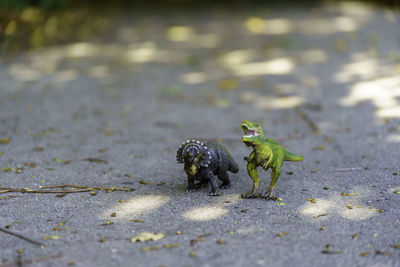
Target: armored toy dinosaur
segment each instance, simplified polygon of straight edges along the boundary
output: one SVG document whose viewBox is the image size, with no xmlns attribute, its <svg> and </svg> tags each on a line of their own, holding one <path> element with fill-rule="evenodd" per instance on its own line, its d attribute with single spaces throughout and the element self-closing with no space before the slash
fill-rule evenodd
<svg viewBox="0 0 400 267">
<path fill-rule="evenodd" d="M 276 185 L 281 173 L 281 167 L 284 161 L 302 161 L 305 157 L 288 152 L 277 142 L 270 138 L 265 139 L 263 130 L 259 124 L 252 123 L 246 120 L 242 122 L 241 127 L 244 134 L 241 140 L 246 146 L 250 146 L 254 149 L 247 159 L 247 168 L 248 174 L 253 181 L 253 189 L 247 194 L 242 195 L 242 198 L 254 198 L 258 196 L 268 199 L 276 200 Z M 259 193 L 259 184 L 260 180 L 258 174 L 257 167 L 262 166 L 264 170 L 272 169 L 271 176 L 271 181 L 267 192 L 261 196 Z"/>
<path fill-rule="evenodd" d="M 210 196 L 215 196 L 219 195 L 217 191 L 217 184 L 214 174 L 222 181 L 220 188 L 224 189 L 230 187 L 230 180 L 227 171 L 234 173 L 238 172 L 239 168 L 236 162 L 235 162 L 226 148 L 220 144 L 212 142 L 204 143 L 193 140 L 188 140 L 181 144 L 177 151 L 176 159 L 178 163 L 184 163 L 184 169 L 187 175 L 188 183 L 187 191 L 192 192 L 210 183 L 211 187 Z M 195 184 L 193 181 L 199 181 Z"/>
</svg>

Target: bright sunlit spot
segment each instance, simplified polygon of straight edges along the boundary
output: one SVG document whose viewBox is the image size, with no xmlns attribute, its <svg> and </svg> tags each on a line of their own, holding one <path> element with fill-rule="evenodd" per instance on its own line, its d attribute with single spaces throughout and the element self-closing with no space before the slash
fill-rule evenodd
<svg viewBox="0 0 400 267">
<path fill-rule="evenodd" d="M 232 67 L 234 72 L 239 76 L 243 76 L 266 75 L 281 75 L 290 73 L 294 70 L 295 66 L 292 58 L 277 58 L 279 59 L 269 60 L 271 61 L 261 62 L 247 63 L 238 65 Z"/>
<path fill-rule="evenodd" d="M 307 218 L 314 221 L 316 220 L 320 221 L 327 220 L 338 215 L 343 218 L 356 221 L 361 220 L 365 220 L 379 214 L 379 210 L 373 207 L 362 204 L 362 199 L 368 199 L 375 196 L 375 192 L 371 191 L 369 188 L 358 186 L 349 191 L 357 194 L 354 196 L 342 196 L 340 192 L 332 193 L 330 197 L 324 199 L 322 198 L 316 198 L 315 203 L 307 202 L 299 209 L 299 212 Z"/>
<path fill-rule="evenodd" d="M 396 76 L 373 80 L 366 82 L 361 82 L 356 84 L 351 90 L 350 94 L 346 97 L 341 99 L 341 104 L 345 106 L 352 106 L 364 101 L 370 101 L 378 108 L 375 113 L 379 117 L 400 117 L 400 111 L 399 102 L 397 99 L 400 95 L 400 77 Z"/>
<path fill-rule="evenodd" d="M 194 221 L 205 221 L 214 220 L 219 218 L 227 214 L 228 210 L 224 208 L 210 206 L 208 207 L 204 207 L 194 208 L 184 213 L 183 216 L 186 219 Z"/>
<path fill-rule="evenodd" d="M 207 81 L 207 77 L 206 73 L 200 72 L 190 72 L 192 73 L 188 73 L 182 74 L 180 79 L 181 81 L 182 82 L 186 84 L 199 84 L 203 83 Z"/>
<path fill-rule="evenodd" d="M 166 204 L 170 199 L 170 197 L 163 195 L 146 195 L 144 196 L 140 196 L 134 197 L 122 203 L 119 203 L 105 212 L 101 217 L 104 219 L 109 219 L 111 213 L 115 212 L 117 214 L 116 219 L 123 219 L 130 218 L 134 216 L 143 215 L 148 213 L 161 206 Z"/>
<path fill-rule="evenodd" d="M 74 43 L 76 44 L 72 44 L 67 47 L 67 55 L 74 58 L 87 57 L 94 56 L 98 52 L 98 48 L 96 45 L 89 43 Z"/>
</svg>

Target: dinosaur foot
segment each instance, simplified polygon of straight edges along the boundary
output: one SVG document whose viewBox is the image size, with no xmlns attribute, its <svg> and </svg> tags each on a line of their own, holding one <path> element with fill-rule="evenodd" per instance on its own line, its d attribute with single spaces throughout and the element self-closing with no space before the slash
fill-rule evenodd
<svg viewBox="0 0 400 267">
<path fill-rule="evenodd" d="M 278 197 L 273 195 L 268 195 L 264 194 L 260 196 L 262 197 L 260 198 L 266 199 L 264 200 L 269 200 L 278 201 L 279 199 Z"/>
<path fill-rule="evenodd" d="M 212 196 L 219 196 L 221 195 L 217 192 L 211 192 L 207 195 Z"/>
<path fill-rule="evenodd" d="M 186 192 L 196 192 L 197 190 L 192 188 L 191 189 L 187 189 Z"/>
</svg>

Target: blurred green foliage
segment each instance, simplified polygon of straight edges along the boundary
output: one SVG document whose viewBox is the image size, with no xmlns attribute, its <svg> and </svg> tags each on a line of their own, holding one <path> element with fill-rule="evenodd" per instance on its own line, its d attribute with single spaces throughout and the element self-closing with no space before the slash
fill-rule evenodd
<svg viewBox="0 0 400 267">
<path fill-rule="evenodd" d="M 50 45 L 64 43 L 74 41 L 81 41 L 95 35 L 107 27 L 110 19 L 113 15 L 112 9 L 107 10 L 110 12 L 101 12 L 102 8 L 92 6 L 88 4 L 82 5 L 76 2 L 68 0 L 39 0 L 35 1 L 23 0 L 16 1 L 10 0 L 1 1 L 0 16 L 0 55 L 5 56 L 12 55 L 24 50 L 38 48 L 44 45 Z"/>
<path fill-rule="evenodd" d="M 4 0 L 0 1 L 0 9 L 7 8 L 5 9 L 18 10 L 31 6 L 36 6 L 45 9 L 50 9 L 59 8 L 65 6 L 71 0 Z"/>
</svg>

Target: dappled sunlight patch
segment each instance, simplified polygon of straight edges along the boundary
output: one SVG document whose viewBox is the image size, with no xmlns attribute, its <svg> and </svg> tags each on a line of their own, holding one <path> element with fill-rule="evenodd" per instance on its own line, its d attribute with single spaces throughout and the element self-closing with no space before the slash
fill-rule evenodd
<svg viewBox="0 0 400 267">
<path fill-rule="evenodd" d="M 184 26 L 172 26 L 167 29 L 166 34 L 167 39 L 174 42 L 187 42 L 193 40 L 195 33 L 194 29 L 192 27 Z"/>
<path fill-rule="evenodd" d="M 328 60 L 328 56 L 326 52 L 324 50 L 318 49 L 312 49 L 314 50 L 310 50 L 302 52 L 301 53 L 299 57 L 302 62 L 307 63 L 324 63 Z"/>
<path fill-rule="evenodd" d="M 375 212 L 371 209 L 367 207 L 364 207 L 360 208 L 352 208 L 354 209 L 342 208 L 339 212 L 339 213 L 342 217 L 350 220 L 354 220 L 356 221 L 361 220 L 365 220 L 370 218 L 374 216 L 375 214 Z"/>
<path fill-rule="evenodd" d="M 400 135 L 398 134 L 394 135 L 389 135 L 386 139 L 387 142 L 392 143 L 400 143 Z"/>
<path fill-rule="evenodd" d="M 320 216 L 320 220 L 326 220 L 327 218 L 326 216 L 322 216 L 321 215 L 327 214 L 330 210 L 335 208 L 337 204 L 333 201 L 321 199 L 316 199 L 316 203 L 307 203 L 300 208 L 300 213 L 307 216 L 311 216 L 311 218 L 315 218 L 319 216 Z"/>
<path fill-rule="evenodd" d="M 400 117 L 400 113 L 399 102 L 397 99 L 400 95 L 400 77 L 396 76 L 388 77 L 365 82 L 361 82 L 354 85 L 349 95 L 341 99 L 340 103 L 345 106 L 354 106 L 360 102 L 367 101 L 371 101 L 378 109 L 375 114 L 380 117 Z"/>
<path fill-rule="evenodd" d="M 214 220 L 219 218 L 227 214 L 228 210 L 224 208 L 213 206 L 205 206 L 207 207 L 202 207 L 194 208 L 184 213 L 183 216 L 185 219 L 195 221 L 205 221 Z"/>
<path fill-rule="evenodd" d="M 342 83 L 351 82 L 354 78 L 361 79 L 370 79 L 374 77 L 375 77 L 376 73 L 377 70 L 379 65 L 377 60 L 373 59 L 365 59 L 367 60 L 362 60 L 358 62 L 350 63 L 342 67 L 341 71 L 335 74 L 334 79 L 337 82 Z"/>
<path fill-rule="evenodd" d="M 393 107 L 383 108 L 376 110 L 375 114 L 377 117 L 386 118 L 400 118 L 400 107 L 396 106 L 398 107 Z"/>
<path fill-rule="evenodd" d="M 302 215 L 311 220 L 327 220 L 333 216 L 338 215 L 345 219 L 354 220 L 365 220 L 374 216 L 383 211 L 370 206 L 366 206 L 362 204 L 362 199 L 368 199 L 377 197 L 377 194 L 366 187 L 358 186 L 350 190 L 351 193 L 345 193 L 333 192 L 328 198 L 316 198 L 313 203 L 305 201 L 305 203 L 300 207 L 299 212 Z"/>
<path fill-rule="evenodd" d="M 305 103 L 305 101 L 303 97 L 297 96 L 289 96 L 287 97 L 279 97 L 275 98 L 271 97 L 259 97 L 254 104 L 255 106 L 264 110 L 275 109 L 291 109 L 299 106 Z"/>
<path fill-rule="evenodd" d="M 186 73 L 181 75 L 180 79 L 182 83 L 189 84 L 201 84 L 207 82 L 207 74 L 203 72 L 193 72 L 189 73 Z"/>
<path fill-rule="evenodd" d="M 127 50 L 126 54 L 126 58 L 131 62 L 138 63 L 142 63 L 152 61 L 156 58 L 158 50 L 154 42 L 147 42 L 139 45 L 133 45 L 131 48 Z"/>
<path fill-rule="evenodd" d="M 251 50 L 236 50 L 223 54 L 220 58 L 221 63 L 226 66 L 229 67 L 247 62 L 248 62 L 254 59 L 256 55 L 255 51 Z"/>
<path fill-rule="evenodd" d="M 241 76 L 267 75 L 282 75 L 292 73 L 295 67 L 294 62 L 292 58 L 278 58 L 269 61 L 263 62 L 257 62 L 241 64 L 232 67 L 232 69 L 236 75 Z"/>
<path fill-rule="evenodd" d="M 293 28 L 294 28 L 291 21 L 287 19 L 280 18 L 272 19 L 262 19 L 258 17 L 250 17 L 245 21 L 245 25 L 247 29 L 251 32 L 255 34 L 263 34 L 274 35 L 287 34 L 293 32 Z"/>
<path fill-rule="evenodd" d="M 9 70 L 9 74 L 16 79 L 22 81 L 33 81 L 38 80 L 42 77 L 42 73 L 38 70 L 24 64 L 18 63 L 12 65 Z"/>
<path fill-rule="evenodd" d="M 118 204 L 111 208 L 100 216 L 104 219 L 109 219 L 111 214 L 115 212 L 115 219 L 119 220 L 122 219 L 130 218 L 134 216 L 141 215 L 148 213 L 161 206 L 166 204 L 171 198 L 165 195 L 146 195 L 144 196 L 137 196 Z"/>
<path fill-rule="evenodd" d="M 68 57 L 76 58 L 85 57 L 95 56 L 99 51 L 99 47 L 97 45 L 89 43 L 74 43 L 76 44 L 72 44 L 66 47 L 66 53 Z"/>
<path fill-rule="evenodd" d="M 288 109 L 297 107 L 302 105 L 305 103 L 305 99 L 303 97 L 297 96 L 278 97 L 266 96 L 261 96 L 255 93 L 251 92 L 242 92 L 239 97 L 240 101 L 245 104 L 250 103 L 256 107 L 263 110 L 278 109 Z"/>
<path fill-rule="evenodd" d="M 358 30 L 360 26 L 358 22 L 354 18 L 345 16 L 341 16 L 333 18 L 311 18 L 303 20 L 299 20 L 296 24 L 298 27 L 298 31 L 304 34 L 333 34 L 339 32 L 352 32 Z"/>
</svg>

